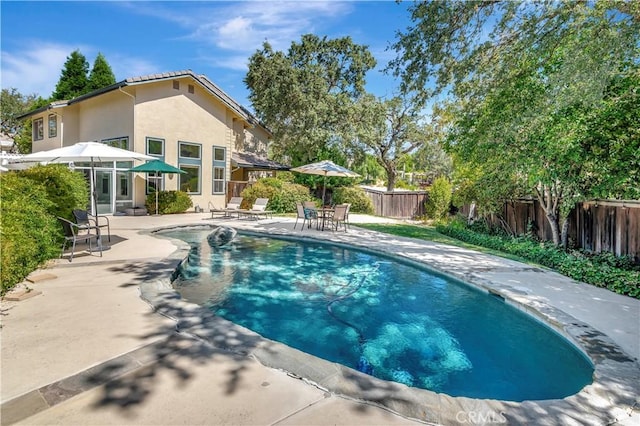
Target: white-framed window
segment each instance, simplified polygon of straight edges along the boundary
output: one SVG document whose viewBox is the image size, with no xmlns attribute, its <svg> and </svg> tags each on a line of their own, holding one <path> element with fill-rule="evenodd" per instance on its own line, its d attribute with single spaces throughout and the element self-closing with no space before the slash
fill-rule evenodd
<svg viewBox="0 0 640 426">
<path fill-rule="evenodd" d="M 102 139 L 101 142 L 107 145 L 125 150 L 129 150 L 129 137 L 115 137 L 117 138 Z M 116 167 L 118 168 L 125 169 L 133 167 L 133 161 L 116 161 Z"/>
<path fill-rule="evenodd" d="M 179 164 L 179 168 L 185 172 L 185 173 L 179 175 L 179 186 L 180 190 L 191 194 L 201 194 L 202 189 L 201 184 L 202 147 L 201 144 L 189 142 L 183 142 L 179 141 L 178 148 Z"/>
<path fill-rule="evenodd" d="M 48 137 L 51 138 L 55 138 L 57 135 L 57 115 L 53 114 L 49 114 L 48 119 Z"/>
<path fill-rule="evenodd" d="M 110 146 L 122 149 L 128 150 L 129 148 L 129 138 L 127 137 L 118 137 L 116 138 L 102 139 L 101 142 Z"/>
<path fill-rule="evenodd" d="M 201 159 L 201 145 L 199 144 L 184 142 L 179 142 L 179 157 L 186 159 Z"/>
<path fill-rule="evenodd" d="M 165 184 L 164 175 L 160 173 L 151 172 L 146 174 L 146 186 L 145 191 L 147 195 L 155 192 L 164 190 Z M 160 138 L 146 137 L 146 152 L 147 154 L 158 158 L 162 160 L 164 159 L 164 150 L 165 140 Z"/>
<path fill-rule="evenodd" d="M 185 192 L 189 194 L 200 194 L 201 191 L 200 186 L 200 165 L 182 164 L 178 167 L 186 173 L 184 173 L 179 175 L 179 186 L 180 190 Z"/>
<path fill-rule="evenodd" d="M 159 157 L 164 157 L 164 139 L 146 137 L 146 154 Z"/>
<path fill-rule="evenodd" d="M 225 194 L 226 192 L 225 184 L 226 170 L 226 149 L 222 147 L 213 146 L 213 153 L 212 186 L 212 194 Z"/>
<path fill-rule="evenodd" d="M 154 191 L 160 191 L 164 190 L 164 178 L 161 174 L 157 174 L 154 172 L 149 172 L 147 174 L 146 195 L 151 194 L 156 192 Z"/>
<path fill-rule="evenodd" d="M 43 140 L 44 138 L 44 125 L 43 118 L 40 118 L 33 120 L 32 127 L 33 135 L 33 139 L 34 141 Z"/>
</svg>

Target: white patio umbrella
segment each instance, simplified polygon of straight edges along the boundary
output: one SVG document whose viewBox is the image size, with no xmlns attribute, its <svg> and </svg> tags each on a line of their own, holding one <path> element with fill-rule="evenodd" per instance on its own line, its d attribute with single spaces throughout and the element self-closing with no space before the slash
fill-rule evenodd
<svg viewBox="0 0 640 426">
<path fill-rule="evenodd" d="M 318 162 L 309 164 L 290 169 L 292 171 L 307 174 L 320 175 L 324 176 L 322 200 L 324 206 L 326 187 L 326 176 L 339 177 L 349 177 L 351 178 L 360 177 L 360 175 L 350 170 L 336 164 L 329 160 L 325 160 Z"/>
<path fill-rule="evenodd" d="M 80 142 L 73 145 L 34 153 L 23 156 L 19 162 L 35 162 L 58 163 L 81 162 L 90 162 L 91 166 L 91 210 L 93 215 L 97 215 L 97 196 L 95 186 L 95 177 L 94 162 L 117 161 L 152 160 L 156 158 L 154 157 L 110 146 L 106 144 L 95 142 Z"/>
</svg>

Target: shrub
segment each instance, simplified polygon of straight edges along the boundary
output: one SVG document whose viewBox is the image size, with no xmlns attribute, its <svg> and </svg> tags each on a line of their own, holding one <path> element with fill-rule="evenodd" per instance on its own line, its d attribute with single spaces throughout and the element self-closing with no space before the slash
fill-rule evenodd
<svg viewBox="0 0 640 426">
<path fill-rule="evenodd" d="M 183 213 L 193 206 L 192 200 L 186 192 L 180 191 L 160 191 L 158 194 L 158 214 L 168 214 Z M 155 193 L 152 193 L 146 196 L 145 205 L 148 212 L 155 212 L 156 206 L 156 197 Z"/>
<path fill-rule="evenodd" d="M 82 173 L 70 170 L 66 165 L 58 164 L 52 164 L 44 166 L 40 165 L 18 172 L 17 174 L 34 182 L 42 184 L 51 203 L 48 208 L 48 212 L 54 217 L 60 216 L 73 221 L 72 209 L 86 209 L 89 199 L 89 189 L 87 181 Z"/>
<path fill-rule="evenodd" d="M 257 198 L 268 198 L 269 202 L 267 208 L 277 213 L 296 212 L 296 203 L 310 200 L 311 196 L 308 188 L 305 186 L 274 178 L 264 178 L 259 180 L 250 187 L 245 188 L 241 194 L 243 198 L 243 208 L 250 208 Z"/>
<path fill-rule="evenodd" d="M 434 182 L 429 192 L 429 196 L 425 204 L 425 209 L 427 217 L 438 220 L 444 218 L 449 210 L 452 197 L 452 185 L 445 177 L 439 177 Z"/>
<path fill-rule="evenodd" d="M 441 233 L 466 242 L 512 254 L 556 270 L 562 274 L 573 279 L 608 289 L 617 293 L 633 297 L 640 298 L 640 268 L 632 263 L 631 259 L 627 257 L 617 257 L 610 253 L 592 254 L 580 251 L 566 252 L 550 243 L 540 243 L 525 237 L 511 237 L 481 234 L 468 229 L 449 226 L 437 225 L 436 230 Z"/>
<path fill-rule="evenodd" d="M 415 190 L 418 189 L 418 186 L 412 184 L 404 180 L 400 179 L 398 179 L 395 183 L 394 188 L 399 189 Z"/>
<path fill-rule="evenodd" d="M 46 261 L 59 255 L 62 239 L 62 230 L 57 221 L 49 212 L 55 210 L 54 203 L 49 200 L 47 189 L 44 184 L 23 177 L 20 173 L 11 172 L 0 175 L 0 191 L 2 195 L 2 202 L 0 208 L 0 272 L 1 290 L 3 294 L 20 282 L 30 273 Z"/>
<path fill-rule="evenodd" d="M 374 214 L 374 208 L 371 200 L 364 190 L 359 187 L 354 186 L 350 187 L 343 187 L 335 188 L 333 194 L 333 200 L 336 204 L 351 203 L 350 212 L 369 214 Z"/>
</svg>

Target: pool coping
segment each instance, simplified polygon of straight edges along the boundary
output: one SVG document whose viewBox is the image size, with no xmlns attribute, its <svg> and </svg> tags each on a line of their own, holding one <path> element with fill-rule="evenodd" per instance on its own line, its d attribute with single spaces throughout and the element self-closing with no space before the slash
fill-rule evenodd
<svg viewBox="0 0 640 426">
<path fill-rule="evenodd" d="M 176 321 L 177 331 L 208 342 L 216 347 L 254 358 L 266 366 L 282 370 L 328 392 L 381 406 L 405 417 L 425 422 L 444 424 L 476 423 L 517 424 L 529 423 L 544 424 L 611 424 L 629 417 L 639 404 L 640 386 L 640 365 L 609 337 L 586 323 L 536 298 L 508 286 L 498 285 L 454 269 L 432 264 L 406 253 L 401 254 L 388 247 L 374 248 L 361 238 L 342 238 L 343 241 L 333 241 L 314 235 L 296 235 L 280 230 L 247 229 L 236 227 L 241 233 L 354 247 L 358 249 L 415 262 L 429 269 L 503 298 L 507 302 L 547 324 L 574 343 L 590 360 L 594 367 L 593 382 L 576 394 L 560 399 L 517 402 L 451 396 L 378 379 L 342 365 L 325 360 L 263 337 L 252 331 L 216 316 L 207 309 L 181 299 L 171 283 L 176 274 L 140 285 L 141 297 L 151 305 L 155 311 Z M 219 225 L 190 225 L 167 226 L 141 232 L 171 240 L 178 248 L 168 259 L 175 261 L 176 269 L 186 258 L 189 248 L 187 243 L 162 235 L 163 231 L 181 228 L 216 229 Z"/>
</svg>

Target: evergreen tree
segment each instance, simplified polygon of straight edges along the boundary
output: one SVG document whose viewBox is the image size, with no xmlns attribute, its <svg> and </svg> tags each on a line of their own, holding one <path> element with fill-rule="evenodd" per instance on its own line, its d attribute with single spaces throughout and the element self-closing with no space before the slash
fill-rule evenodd
<svg viewBox="0 0 640 426">
<path fill-rule="evenodd" d="M 85 56 L 78 50 L 76 50 L 68 56 L 55 90 L 52 95 L 52 101 L 59 100 L 67 100 L 72 99 L 88 92 L 88 88 L 89 82 L 87 77 L 89 66 Z"/>
<path fill-rule="evenodd" d="M 90 73 L 88 83 L 88 92 L 102 88 L 116 83 L 116 79 L 112 70 L 102 53 L 98 53 Z"/>
</svg>

